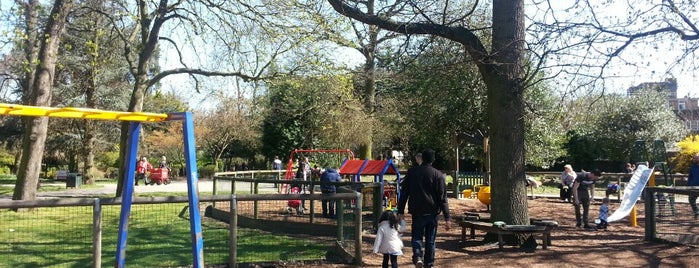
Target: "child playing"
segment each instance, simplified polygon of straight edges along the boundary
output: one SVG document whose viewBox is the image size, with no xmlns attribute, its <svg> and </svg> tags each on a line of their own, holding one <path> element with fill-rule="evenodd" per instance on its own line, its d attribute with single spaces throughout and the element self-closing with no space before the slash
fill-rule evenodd
<svg viewBox="0 0 699 268">
<path fill-rule="evenodd" d="M 610 201 L 608 197 L 604 197 L 602 201 L 602 204 L 599 209 L 599 222 L 596 227 L 596 229 L 604 229 L 606 232 L 608 225 L 607 221 L 609 209 L 609 203 Z"/>
<path fill-rule="evenodd" d="M 383 257 L 382 268 L 388 268 L 388 263 L 390 258 L 391 266 L 393 268 L 398 268 L 397 260 L 397 256 L 403 255 L 402 251 L 403 243 L 400 235 L 398 231 L 399 227 L 398 219 L 396 215 L 393 211 L 387 210 L 382 213 L 379 219 L 379 225 L 376 236 L 373 252 L 376 253 L 382 253 Z"/>
</svg>

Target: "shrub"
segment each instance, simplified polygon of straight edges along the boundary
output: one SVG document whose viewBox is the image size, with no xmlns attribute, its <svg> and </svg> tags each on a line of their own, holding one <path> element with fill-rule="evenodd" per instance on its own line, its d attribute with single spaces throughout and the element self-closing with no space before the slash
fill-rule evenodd
<svg viewBox="0 0 699 268">
<path fill-rule="evenodd" d="M 101 167 L 99 168 L 105 169 L 111 167 L 119 168 L 119 163 L 118 161 L 119 157 L 119 153 L 118 151 L 116 152 L 107 152 L 100 154 L 98 154 L 95 160 L 97 161 L 96 166 Z"/>
<path fill-rule="evenodd" d="M 214 173 L 217 172 L 215 165 L 207 165 L 202 167 L 201 167 L 198 169 L 200 178 L 209 177 L 213 177 Z"/>
<path fill-rule="evenodd" d="M 688 173 L 693 160 L 693 156 L 699 152 L 699 135 L 690 135 L 678 143 L 680 151 L 671 161 L 675 168 L 674 168 L 676 172 L 684 173 Z"/>
</svg>

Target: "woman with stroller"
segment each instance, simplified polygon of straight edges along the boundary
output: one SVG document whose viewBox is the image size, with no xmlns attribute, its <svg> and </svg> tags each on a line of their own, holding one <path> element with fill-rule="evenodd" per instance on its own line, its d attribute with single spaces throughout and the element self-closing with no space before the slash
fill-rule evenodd
<svg viewBox="0 0 699 268">
<path fill-rule="evenodd" d="M 137 163 L 136 172 L 135 185 L 138 186 L 139 184 L 139 180 L 143 180 L 145 185 L 148 185 L 149 182 L 148 182 L 146 173 L 152 169 L 153 168 L 151 164 L 149 163 L 148 162 L 146 157 L 142 157 L 140 161 Z"/>
</svg>

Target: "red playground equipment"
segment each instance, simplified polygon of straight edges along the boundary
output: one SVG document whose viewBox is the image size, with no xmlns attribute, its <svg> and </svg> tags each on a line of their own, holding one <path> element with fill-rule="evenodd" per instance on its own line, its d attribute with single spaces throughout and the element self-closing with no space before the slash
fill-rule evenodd
<svg viewBox="0 0 699 268">
<path fill-rule="evenodd" d="M 395 186 L 400 185 L 401 177 L 399 170 L 395 165 L 392 159 L 386 160 L 348 160 L 343 163 L 339 171 L 340 175 L 345 176 L 352 176 L 352 181 L 356 182 L 360 181 L 361 176 L 374 176 L 374 183 L 381 183 L 381 191 L 384 202 L 383 206 L 388 207 L 392 207 L 396 205 L 399 198 L 399 192 Z M 383 177 L 387 174 L 396 175 L 396 185 L 386 185 Z"/>
<path fill-rule="evenodd" d="M 169 173 L 169 169 L 165 168 L 155 168 L 151 169 L 149 177 L 150 181 L 145 184 L 155 184 L 159 185 L 164 184 L 166 185 L 170 183 Z"/>
<path fill-rule="evenodd" d="M 299 154 L 318 153 L 329 153 L 346 154 L 347 156 L 343 161 L 343 163 L 349 160 L 354 159 L 354 154 L 351 150 L 347 149 L 294 149 L 290 154 L 286 169 L 284 180 L 291 180 L 295 179 L 294 160 Z M 285 183 L 281 185 L 280 193 L 284 193 L 287 194 L 291 193 L 290 185 Z"/>
</svg>

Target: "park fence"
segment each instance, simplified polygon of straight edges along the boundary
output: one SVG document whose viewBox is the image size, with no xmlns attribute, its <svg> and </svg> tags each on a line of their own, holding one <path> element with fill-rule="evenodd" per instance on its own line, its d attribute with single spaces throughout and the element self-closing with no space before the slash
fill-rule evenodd
<svg viewBox="0 0 699 268">
<path fill-rule="evenodd" d="M 660 241 L 678 243 L 692 245 L 699 245 L 699 217 L 692 210 L 688 202 L 690 196 L 699 196 L 699 187 L 678 186 L 676 187 L 650 187 L 645 189 L 644 197 L 645 213 L 645 239 L 651 241 Z"/>
<path fill-rule="evenodd" d="M 254 267 L 259 265 L 296 263 L 311 266 L 315 264 L 328 262 L 361 263 L 361 213 L 354 213 L 353 205 L 361 205 L 361 195 L 355 192 L 333 195 L 285 195 L 277 194 L 200 196 L 199 208 L 202 213 L 202 232 L 204 243 L 204 260 L 207 267 Z M 0 250 L 0 267 L 90 267 L 113 266 L 115 261 L 121 199 L 117 198 L 66 198 L 46 200 L 20 201 L 0 200 Z M 166 197 L 134 197 L 128 228 L 129 237 L 126 251 L 126 265 L 137 267 L 192 267 L 192 249 L 187 197 Z M 340 217 L 312 223 L 302 221 L 303 215 L 290 214 L 285 210 L 288 200 L 334 200 L 344 205 Z M 214 203 L 228 205 L 226 210 L 216 209 L 220 214 L 225 214 L 225 219 L 217 219 L 212 214 Z M 264 212 L 255 217 L 254 207 Z"/>
</svg>

